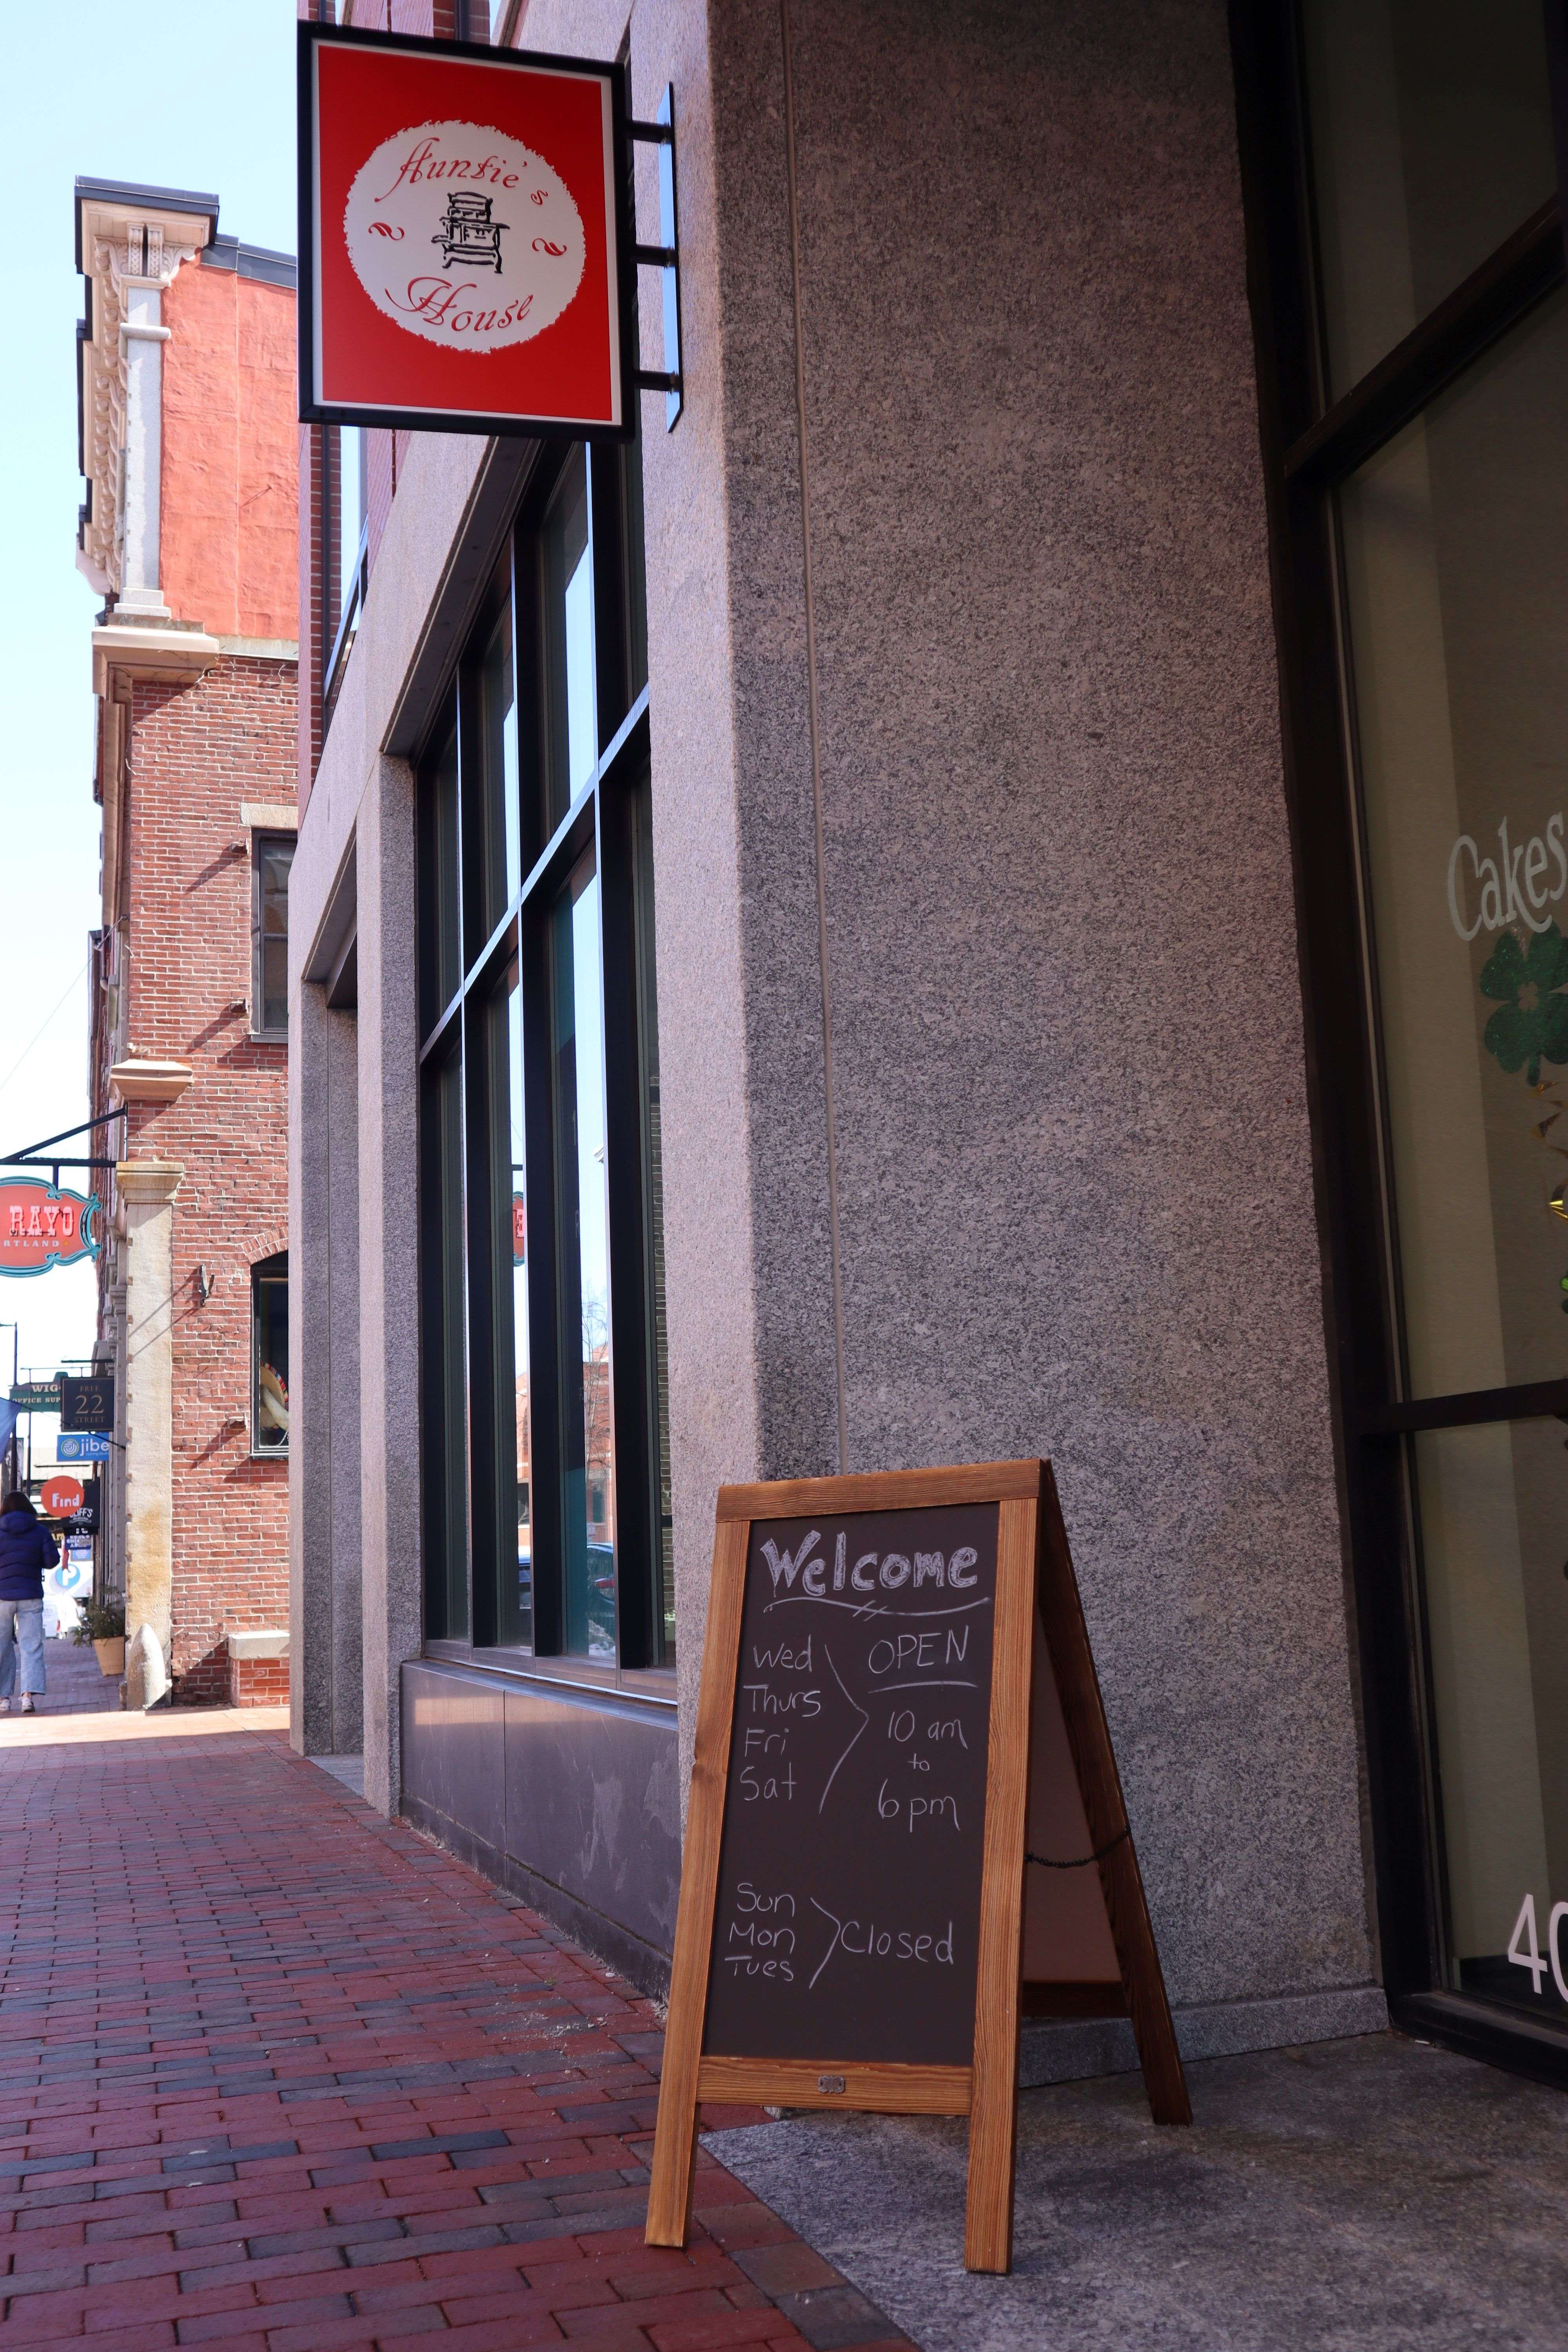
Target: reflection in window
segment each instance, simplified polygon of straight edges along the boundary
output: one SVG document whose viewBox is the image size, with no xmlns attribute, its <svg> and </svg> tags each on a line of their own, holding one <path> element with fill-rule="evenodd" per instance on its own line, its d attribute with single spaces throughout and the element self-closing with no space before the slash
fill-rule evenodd
<svg viewBox="0 0 1568 2352">
<path fill-rule="evenodd" d="M 288 1025 L 288 883 L 296 846 L 294 835 L 258 835 L 255 843 L 256 901 L 253 992 L 253 1016 L 256 1034 L 286 1036 Z"/>
<path fill-rule="evenodd" d="M 425 1071 L 420 1103 L 420 1170 L 422 1307 L 422 1484 L 426 1573 L 426 1629 L 435 1637 L 464 1637 L 468 1632 L 467 1383 L 464 1268 L 462 1066 L 454 1040 L 453 1050 Z"/>
<path fill-rule="evenodd" d="M 1554 1906 L 1568 1897 L 1568 1645 L 1563 1638 L 1563 1554 L 1568 1543 L 1568 1461 L 1561 1423 L 1545 1419 L 1423 1433 L 1414 1440 L 1430 1641 L 1448 1900 L 1451 1988 L 1521 2007 L 1539 2018 L 1568 2018 L 1568 1918 L 1553 1921 Z"/>
<path fill-rule="evenodd" d="M 550 504 L 544 525 L 545 659 L 548 713 L 549 822 L 556 823 L 590 780 L 597 755 L 595 625 L 591 556 L 591 522 L 586 451 L 580 444 L 574 451 Z"/>
<path fill-rule="evenodd" d="M 251 1425 L 253 1452 L 278 1453 L 287 1450 L 289 1426 L 288 1255 L 285 1251 L 259 1263 L 252 1268 L 253 1395 Z"/>
<path fill-rule="evenodd" d="M 1556 177 L 1541 0 L 1304 0 L 1303 19 L 1317 223 L 1332 399 L 1346 391 L 1492 253 L 1552 192 Z"/>
<path fill-rule="evenodd" d="M 336 539 L 334 574 L 336 583 L 339 623 L 357 598 L 360 585 L 359 562 L 365 514 L 365 440 L 361 427 L 334 427 L 336 446 L 334 476 Z"/>
<path fill-rule="evenodd" d="M 521 1012 L 515 955 L 482 992 L 470 991 L 465 1012 L 469 1118 L 467 1181 L 468 1254 L 467 1285 L 474 1642 L 480 1646 L 517 1646 L 531 1640 L 532 1594 L 527 1314 L 518 1274 L 526 1251 L 520 1035 Z"/>
<path fill-rule="evenodd" d="M 506 1128 L 510 1155 L 510 1287 L 512 1303 L 511 1417 L 515 1469 L 515 1512 L 517 1544 L 516 1629 L 512 1638 L 525 1643 L 532 1638 L 532 1559 L 531 1413 L 527 1284 L 527 1223 L 521 999 L 514 977 L 508 997 L 508 1117 Z"/>
<path fill-rule="evenodd" d="M 1568 1235 L 1559 1139 L 1568 1129 L 1568 672 L 1562 624 L 1568 603 L 1568 457 L 1562 388 L 1568 376 L 1568 296 L 1559 292 L 1346 482 L 1341 501 L 1411 1390 L 1426 1397 L 1562 1377 L 1568 1369 Z"/>
<path fill-rule="evenodd" d="M 470 962 L 491 934 L 521 885 L 521 814 L 518 790 L 518 755 L 514 705 L 510 604 L 500 613 L 487 645 L 478 675 L 479 739 L 477 763 L 464 762 L 464 800 L 469 804 L 464 840 L 465 864 L 471 858 L 474 869 L 468 891 L 470 929 L 466 952 Z"/>
<path fill-rule="evenodd" d="M 643 1194 L 648 1296 L 648 1397 L 652 1422 L 650 1456 L 653 1471 L 654 1574 L 653 1621 L 664 1664 L 676 1663 L 675 1586 L 668 1413 L 668 1338 L 662 1204 L 662 1145 L 658 1013 L 651 790 L 646 778 L 636 793 L 633 814 L 636 852 L 636 918 L 638 984 L 639 1055 L 643 1081 Z"/>
<path fill-rule="evenodd" d="M 552 915 L 552 995 L 558 1234 L 557 1243 L 562 1400 L 563 1647 L 568 1654 L 608 1660 L 616 1656 L 615 1504 L 611 1432 L 608 1236 L 598 882 L 591 852 L 577 866 Z"/>
</svg>

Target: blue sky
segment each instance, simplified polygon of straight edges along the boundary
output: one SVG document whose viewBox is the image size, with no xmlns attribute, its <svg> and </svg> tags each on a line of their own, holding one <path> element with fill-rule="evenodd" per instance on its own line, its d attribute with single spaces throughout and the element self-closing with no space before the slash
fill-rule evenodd
<svg viewBox="0 0 1568 2352">
<path fill-rule="evenodd" d="M 0 1150 L 11 1151 L 86 1117 L 88 932 L 99 920 L 99 812 L 93 801 L 89 633 L 98 601 L 75 567 L 76 513 L 84 491 L 78 473 L 75 339 L 83 288 L 74 268 L 72 188 L 77 174 L 216 192 L 221 230 L 289 253 L 295 247 L 294 0 L 75 0 L 68 9 L 4 9 L 9 111 L 0 158 L 0 211 L 12 238 L 0 425 L 5 486 L 0 518 L 0 685 L 7 721 L 0 741 Z M 94 1313 L 93 1271 L 87 1264 L 35 1279 L 0 1279 L 0 1380 L 10 1377 L 12 1318 L 20 1322 L 20 1361 L 43 1369 L 91 1349 Z"/>
</svg>

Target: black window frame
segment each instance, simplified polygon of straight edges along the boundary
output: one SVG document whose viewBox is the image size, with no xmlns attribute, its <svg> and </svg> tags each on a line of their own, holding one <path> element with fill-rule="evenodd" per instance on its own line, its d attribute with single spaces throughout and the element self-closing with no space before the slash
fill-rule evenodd
<svg viewBox="0 0 1568 2352">
<path fill-rule="evenodd" d="M 466 1305 L 468 1632 L 455 1637 L 441 1630 L 447 1579 L 437 1571 L 429 1500 L 426 1508 L 426 1652 L 548 1678 L 673 1696 L 674 1666 L 665 1642 L 666 1608 L 655 1600 L 668 1519 L 667 1479 L 660 1478 L 652 1192 L 645 1132 L 646 1003 L 638 966 L 647 950 L 646 890 L 639 892 L 637 827 L 650 793 L 651 758 L 641 583 L 627 577 L 642 556 L 628 489 L 640 446 L 558 439 L 538 445 L 502 555 L 415 762 L 417 781 L 421 1080 L 445 1056 L 483 1052 L 477 1024 L 515 957 L 521 999 L 531 1433 L 531 1641 L 505 1644 L 474 1566 L 481 1545 L 496 1542 L 488 1448 L 496 1409 L 485 1389 L 493 1346 L 485 1314 Z M 605 1034 L 605 1156 L 609 1241 L 612 1456 L 616 1486 L 616 1657 L 613 1666 L 563 1651 L 562 1385 L 557 1358 L 557 1248 L 550 1064 L 549 924 L 564 877 L 591 846 L 598 872 Z M 465 939 L 456 985 L 441 1002 L 437 931 L 440 861 L 432 782 L 455 729 L 459 774 L 456 902 L 468 919 L 477 894 L 464 869 L 478 847 L 473 803 L 462 793 L 463 761 L 479 758 L 479 672 L 501 611 L 511 614 L 521 879 L 476 951 Z M 585 448 L 589 481 L 598 758 L 557 823 L 548 821 L 542 521 L 564 469 Z M 481 1255 L 496 1222 L 469 1086 L 465 1081 L 462 1203 L 466 1264 Z M 421 1183 L 421 1410 L 433 1443 L 437 1400 L 431 1319 L 439 1313 L 434 1242 Z"/>
<path fill-rule="evenodd" d="M 250 1035 L 258 1043 L 288 1044 L 287 992 L 285 988 L 284 1016 L 281 1024 L 268 1026 L 265 1021 L 264 955 L 263 950 L 266 895 L 265 865 L 267 853 L 287 849 L 290 871 L 299 839 L 295 831 L 276 827 L 257 827 L 251 834 L 252 905 Z M 288 925 L 288 887 L 283 893 L 285 965 L 287 961 Z"/>
<path fill-rule="evenodd" d="M 1357 1645 L 1381 1963 L 1392 2019 L 1401 2029 L 1534 2077 L 1568 2086 L 1568 2032 L 1449 1989 L 1447 1979 L 1446 1889 L 1429 1654 L 1412 1499 L 1415 1433 L 1546 1416 L 1568 1419 L 1568 1378 L 1416 1401 L 1407 1391 L 1399 1307 L 1397 1238 L 1389 1178 L 1374 957 L 1367 924 L 1360 785 L 1352 754 L 1346 619 L 1333 499 L 1340 485 L 1566 280 L 1563 199 L 1568 188 L 1568 0 L 1544 0 L 1559 191 L 1340 398 L 1328 402 L 1315 254 L 1300 0 L 1228 0 L 1280 695 L 1287 807 L 1291 838 L 1334 1436 Z"/>
</svg>

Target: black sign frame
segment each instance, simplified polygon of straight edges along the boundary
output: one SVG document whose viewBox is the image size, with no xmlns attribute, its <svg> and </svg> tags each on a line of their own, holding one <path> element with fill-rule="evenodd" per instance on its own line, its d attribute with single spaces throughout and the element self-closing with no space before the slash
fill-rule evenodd
<svg viewBox="0 0 1568 2352">
<path fill-rule="evenodd" d="M 112 1372 L 75 1375 L 61 1372 L 60 1379 L 60 1427 L 62 1433 L 110 1436 L 112 1433 L 115 1414 L 115 1381 Z"/>
</svg>

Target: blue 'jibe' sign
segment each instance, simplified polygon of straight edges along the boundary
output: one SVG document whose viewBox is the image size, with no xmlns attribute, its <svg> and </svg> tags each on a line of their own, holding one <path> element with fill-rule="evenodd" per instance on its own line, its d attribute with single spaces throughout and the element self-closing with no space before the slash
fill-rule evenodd
<svg viewBox="0 0 1568 2352">
<path fill-rule="evenodd" d="M 74 1434 L 61 1433 L 57 1439 L 57 1457 L 59 1462 L 108 1461 L 110 1454 L 110 1441 L 106 1436 L 95 1434 Z"/>
</svg>

